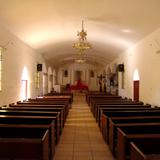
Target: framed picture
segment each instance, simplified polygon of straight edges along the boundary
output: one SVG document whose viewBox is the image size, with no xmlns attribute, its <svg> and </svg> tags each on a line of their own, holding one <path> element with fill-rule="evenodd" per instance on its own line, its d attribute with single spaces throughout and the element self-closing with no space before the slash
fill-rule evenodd
<svg viewBox="0 0 160 160">
<path fill-rule="evenodd" d="M 63 75 L 64 77 L 68 77 L 68 70 L 64 70 Z"/>
<path fill-rule="evenodd" d="M 94 71 L 92 69 L 90 72 L 90 77 L 93 78 L 94 78 Z"/>
</svg>

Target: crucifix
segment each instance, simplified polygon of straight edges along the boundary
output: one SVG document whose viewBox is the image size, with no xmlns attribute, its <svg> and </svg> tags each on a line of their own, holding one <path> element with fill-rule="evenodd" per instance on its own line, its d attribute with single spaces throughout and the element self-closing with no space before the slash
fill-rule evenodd
<svg viewBox="0 0 160 160">
<path fill-rule="evenodd" d="M 99 74 L 101 75 L 96 77 L 99 78 L 99 91 L 102 92 L 102 83 L 104 82 L 104 92 L 106 92 L 106 77 L 101 74 Z M 103 80 L 104 78 L 104 81 Z"/>
</svg>

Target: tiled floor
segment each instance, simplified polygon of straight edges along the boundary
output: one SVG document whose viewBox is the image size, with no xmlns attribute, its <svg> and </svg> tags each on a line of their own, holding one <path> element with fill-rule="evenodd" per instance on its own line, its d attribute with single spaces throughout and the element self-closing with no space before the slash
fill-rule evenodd
<svg viewBox="0 0 160 160">
<path fill-rule="evenodd" d="M 77 93 L 74 97 L 74 103 L 72 104 L 72 108 L 69 113 L 60 141 L 56 149 L 56 152 L 54 160 L 114 160 L 107 145 L 105 143 L 103 139 L 97 124 L 94 119 L 86 102 L 85 103 L 85 98 L 84 94 Z"/>
</svg>

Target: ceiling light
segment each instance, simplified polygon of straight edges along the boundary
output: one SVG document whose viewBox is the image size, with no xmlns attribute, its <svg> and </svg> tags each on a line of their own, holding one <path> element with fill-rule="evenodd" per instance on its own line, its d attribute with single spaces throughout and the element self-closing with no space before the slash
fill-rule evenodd
<svg viewBox="0 0 160 160">
<path fill-rule="evenodd" d="M 87 33 L 88 32 L 84 31 L 83 20 L 82 23 L 82 28 L 81 32 L 78 32 L 77 34 L 78 38 L 78 42 L 77 42 L 73 44 L 73 48 L 77 49 L 80 53 L 85 52 L 83 51 L 87 51 L 86 50 L 91 48 L 91 44 L 87 42 Z"/>
<path fill-rule="evenodd" d="M 128 29 L 123 29 L 122 32 L 126 33 L 130 33 L 132 31 Z"/>
</svg>

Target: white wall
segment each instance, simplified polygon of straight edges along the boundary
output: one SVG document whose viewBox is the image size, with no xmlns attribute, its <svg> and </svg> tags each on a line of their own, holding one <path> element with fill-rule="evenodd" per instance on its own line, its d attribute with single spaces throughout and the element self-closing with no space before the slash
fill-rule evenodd
<svg viewBox="0 0 160 160">
<path fill-rule="evenodd" d="M 158 43 L 160 44 L 160 29 L 157 30 L 138 43 L 134 46 L 130 48 L 124 53 L 116 60 L 114 62 L 120 63 L 124 63 L 125 67 L 125 76 L 124 74 L 125 80 L 124 78 L 125 83 L 125 87 L 123 90 L 121 87 L 121 79 L 122 73 L 119 72 L 119 93 L 120 95 L 128 97 L 133 98 L 133 76 L 135 69 L 138 69 L 139 74 L 140 78 L 140 100 L 144 102 L 153 104 L 154 105 L 159 105 L 160 107 L 160 54 L 157 53 L 158 50 L 160 50 L 160 45 L 158 45 Z"/>
<path fill-rule="evenodd" d="M 0 25 L 0 45 L 2 46 L 6 45 L 6 50 L 3 51 L 3 57 L 2 84 L 2 90 L 0 93 L 0 105 L 3 105 L 15 102 L 21 99 L 21 86 L 22 74 L 24 67 L 26 67 L 28 74 L 28 97 L 34 97 L 38 95 L 42 94 L 42 74 L 41 75 L 40 85 L 41 87 L 38 89 L 36 89 L 35 84 L 36 67 L 37 63 L 43 63 L 44 61 L 40 54 L 37 53 L 31 48 L 25 44 L 16 37 L 2 27 Z"/>
<path fill-rule="evenodd" d="M 58 83 L 61 85 L 66 85 L 68 83 L 72 85 L 75 84 L 75 80 L 74 77 L 75 71 L 81 71 L 83 72 L 82 77 L 82 82 L 86 84 L 87 86 L 88 84 L 89 89 L 92 90 L 98 90 L 98 86 L 97 77 L 98 69 L 100 69 L 95 67 L 95 66 L 88 64 L 84 63 L 84 64 L 73 63 L 69 65 L 65 65 L 59 68 L 58 69 Z M 68 71 L 68 77 L 63 77 L 62 74 L 63 76 L 63 71 L 67 69 Z M 93 70 L 94 72 L 94 78 L 91 78 L 90 75 L 90 70 Z"/>
</svg>

